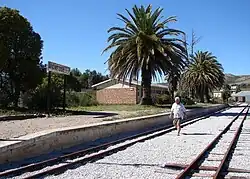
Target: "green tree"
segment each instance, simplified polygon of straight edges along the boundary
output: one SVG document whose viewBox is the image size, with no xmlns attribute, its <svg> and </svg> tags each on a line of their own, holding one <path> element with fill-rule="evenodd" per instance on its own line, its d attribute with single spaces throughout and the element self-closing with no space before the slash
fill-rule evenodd
<svg viewBox="0 0 250 179">
<path fill-rule="evenodd" d="M 34 31 L 31 25 L 28 20 L 19 14 L 19 11 L 5 7 L 0 7 L 0 53 L 0 68 L 1 76 L 5 76 L 5 80 L 7 78 L 10 85 L 11 91 L 11 98 L 17 107 L 20 91 L 26 91 L 32 88 L 34 88 L 40 83 L 41 83 L 44 72 L 43 66 L 41 60 L 41 54 L 43 43 L 39 34 Z"/>
<path fill-rule="evenodd" d="M 221 88 L 224 83 L 225 79 L 225 76 L 223 72 L 223 68 L 221 64 L 217 61 L 216 57 L 211 54 L 213 53 L 198 51 L 193 57 L 191 62 L 189 66 L 184 75 L 184 80 L 185 86 L 191 90 L 192 91 L 193 90 L 198 98 L 199 96 L 201 102 L 204 102 L 204 97 L 205 95 L 208 99 L 209 97 L 209 93 L 213 90 L 219 88 Z"/>
<path fill-rule="evenodd" d="M 76 77 L 80 77 L 82 75 L 81 71 L 77 68 L 75 68 L 71 70 L 71 74 Z"/>
<path fill-rule="evenodd" d="M 81 84 L 79 80 L 79 77 L 74 76 L 72 73 L 70 75 L 66 77 L 66 81 L 67 87 L 68 90 L 72 90 L 78 92 L 80 92 L 82 87 L 81 88 Z"/>
<path fill-rule="evenodd" d="M 222 90 L 223 88 L 222 98 L 224 102 L 228 103 L 228 100 L 231 96 L 231 89 L 230 85 L 226 84 L 224 84 Z"/>
<path fill-rule="evenodd" d="M 88 70 L 85 70 L 79 78 L 80 83 L 83 89 L 87 89 L 91 88 L 92 85 L 96 84 L 105 80 L 109 79 L 109 77 L 107 76 L 102 75 L 101 73 L 96 71 L 97 70 L 90 71 L 92 70 L 86 69 Z"/>
<path fill-rule="evenodd" d="M 79 69 L 75 68 L 76 69 L 72 69 L 70 73 L 70 75 L 68 75 L 66 79 L 67 87 L 68 90 L 72 90 L 78 92 L 80 92 L 82 87 L 80 82 L 79 79 L 80 78 L 82 74 Z"/>
<path fill-rule="evenodd" d="M 124 81 L 129 78 L 130 83 L 135 76 L 137 80 L 139 75 L 141 73 L 143 93 L 141 104 L 152 104 L 151 91 L 151 85 L 152 79 L 157 79 L 158 75 L 163 76 L 175 66 L 184 66 L 184 60 L 186 57 L 185 52 L 186 50 L 182 40 L 178 37 L 184 33 L 182 31 L 174 29 L 168 27 L 168 23 L 177 21 L 176 17 L 170 17 L 164 20 L 161 19 L 163 8 L 158 8 L 154 11 L 152 11 L 152 6 L 150 5 L 146 7 L 142 6 L 139 8 L 135 5 L 132 9 L 132 13 L 126 9 L 130 19 L 129 19 L 121 14 L 118 14 L 119 19 L 124 23 L 124 27 L 113 27 L 108 30 L 108 33 L 112 32 L 107 41 L 112 43 L 103 51 L 105 52 L 110 49 L 114 49 L 108 60 L 109 69 L 111 73 L 111 77 L 121 79 Z"/>
<path fill-rule="evenodd" d="M 192 59 L 194 55 L 195 47 L 199 42 L 201 39 L 201 37 L 197 37 L 194 31 L 195 30 L 192 30 L 192 34 L 191 37 L 190 42 L 188 42 L 188 38 L 187 35 L 185 35 L 183 36 L 183 40 L 185 43 L 186 52 L 186 56 L 188 57 L 186 69 L 187 69 L 190 64 L 192 61 Z M 188 97 L 190 98 L 194 98 L 194 91 L 189 89 L 185 88 L 185 85 L 183 85 L 183 76 L 184 76 L 183 72 L 180 72 L 179 83 L 178 82 L 179 86 L 180 89 L 178 90 L 184 91 L 188 93 Z"/>
</svg>

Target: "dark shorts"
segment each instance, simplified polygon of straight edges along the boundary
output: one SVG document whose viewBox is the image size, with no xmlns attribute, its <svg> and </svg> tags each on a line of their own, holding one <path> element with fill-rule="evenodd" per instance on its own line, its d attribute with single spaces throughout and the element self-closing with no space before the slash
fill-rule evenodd
<svg viewBox="0 0 250 179">
<path fill-rule="evenodd" d="M 174 117 L 173 122 L 174 127 L 175 125 L 179 125 L 180 123 L 181 118 L 175 118 Z"/>
</svg>

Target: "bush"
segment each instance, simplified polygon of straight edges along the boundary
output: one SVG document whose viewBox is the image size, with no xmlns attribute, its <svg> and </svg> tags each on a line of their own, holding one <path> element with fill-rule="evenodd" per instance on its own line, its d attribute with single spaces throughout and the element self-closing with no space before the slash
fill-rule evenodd
<svg viewBox="0 0 250 179">
<path fill-rule="evenodd" d="M 179 96 L 181 98 L 181 102 L 185 105 L 191 105 L 195 104 L 195 101 L 193 99 L 189 98 L 188 93 L 189 95 L 188 91 L 183 90 L 179 90 L 179 92 L 178 90 L 175 96 Z"/>
<path fill-rule="evenodd" d="M 9 106 L 9 105 L 11 102 L 10 95 L 4 90 L 0 89 L 0 98 L 1 104 L 0 102 L 0 107 L 5 107 Z"/>
<path fill-rule="evenodd" d="M 218 98 L 214 97 L 213 99 L 212 97 L 211 103 L 214 104 L 222 104 L 223 102 L 224 101 L 220 98 Z"/>
<path fill-rule="evenodd" d="M 235 103 L 237 101 L 232 97 L 230 97 L 228 101 L 228 103 Z"/>
<path fill-rule="evenodd" d="M 231 96 L 231 95 L 230 91 L 224 91 L 222 94 L 222 98 L 224 103 L 227 103 L 228 101 Z"/>
<path fill-rule="evenodd" d="M 179 96 L 183 98 L 189 98 L 188 95 L 188 91 L 180 90 L 178 90 L 175 95 L 175 96 Z"/>
<path fill-rule="evenodd" d="M 97 102 L 95 97 L 95 93 L 89 92 L 70 92 L 72 93 L 68 93 L 66 97 L 66 102 L 67 106 L 72 107 L 82 106 L 86 106 L 97 105 Z"/>
<path fill-rule="evenodd" d="M 44 78 L 42 84 L 38 85 L 38 87 L 34 90 L 29 91 L 24 94 L 23 101 L 24 105 L 28 107 L 29 109 L 44 110 L 47 108 L 48 82 L 48 77 Z M 56 75 L 52 75 L 51 81 L 50 100 L 51 109 L 59 107 L 62 107 L 63 101 L 63 79 Z"/>
<path fill-rule="evenodd" d="M 155 99 L 155 103 L 158 104 L 171 104 L 173 100 L 171 100 L 171 96 L 167 94 L 159 94 L 161 95 L 157 95 Z"/>
<path fill-rule="evenodd" d="M 188 97 L 181 97 L 181 100 L 184 105 L 191 105 L 195 104 L 194 100 L 193 100 Z"/>
</svg>

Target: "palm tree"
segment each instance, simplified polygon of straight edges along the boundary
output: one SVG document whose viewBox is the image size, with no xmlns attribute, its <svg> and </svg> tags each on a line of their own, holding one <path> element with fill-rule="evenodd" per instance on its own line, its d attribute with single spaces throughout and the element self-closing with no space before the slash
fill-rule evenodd
<svg viewBox="0 0 250 179">
<path fill-rule="evenodd" d="M 204 102 L 204 96 L 206 96 L 208 101 L 209 99 L 209 93 L 213 90 L 219 88 L 223 85 L 225 80 L 225 76 L 223 72 L 223 68 L 221 64 L 217 61 L 216 57 L 211 54 L 213 53 L 199 51 L 192 57 L 192 61 L 184 75 L 184 80 L 183 80 L 186 85 L 185 86 L 191 90 L 193 90 L 197 96 L 199 96 L 201 102 Z"/>
<path fill-rule="evenodd" d="M 108 60 L 109 69 L 111 73 L 111 77 L 125 80 L 128 79 L 130 83 L 135 76 L 138 81 L 139 74 L 141 73 L 143 94 L 141 104 L 152 104 L 151 91 L 151 85 L 152 79 L 157 79 L 157 75 L 162 76 L 172 69 L 173 66 L 184 67 L 185 52 L 185 48 L 182 40 L 178 37 L 185 32 L 167 27 L 168 23 L 177 21 L 175 17 L 170 17 L 164 20 L 161 20 L 161 14 L 163 10 L 162 8 L 158 8 L 153 12 L 151 4 L 147 8 L 134 6 L 132 9 L 132 13 L 126 9 L 130 19 L 120 14 L 118 14 L 119 19 L 124 23 L 124 27 L 113 27 L 108 30 L 108 33 L 113 32 L 107 40 L 112 43 L 102 52 L 104 52 L 114 47 L 114 49 Z"/>
<path fill-rule="evenodd" d="M 173 68 L 167 75 L 165 79 L 167 80 L 169 87 L 169 91 L 171 95 L 171 99 L 175 98 L 174 97 L 174 92 L 177 91 L 179 81 L 180 81 L 181 76 L 181 72 L 180 68 Z"/>
</svg>

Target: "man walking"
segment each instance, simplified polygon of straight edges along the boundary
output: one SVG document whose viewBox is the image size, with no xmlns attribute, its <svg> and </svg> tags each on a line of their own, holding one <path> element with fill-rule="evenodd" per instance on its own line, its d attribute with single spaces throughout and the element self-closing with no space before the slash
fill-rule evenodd
<svg viewBox="0 0 250 179">
<path fill-rule="evenodd" d="M 179 97 L 175 97 L 175 104 L 174 102 L 171 108 L 171 111 L 170 116 L 172 120 L 173 118 L 173 125 L 177 128 L 178 132 L 178 136 L 180 135 L 180 131 L 181 129 L 180 124 L 180 120 L 183 120 L 186 115 L 186 110 L 184 106 L 180 101 L 180 98 Z"/>
</svg>

